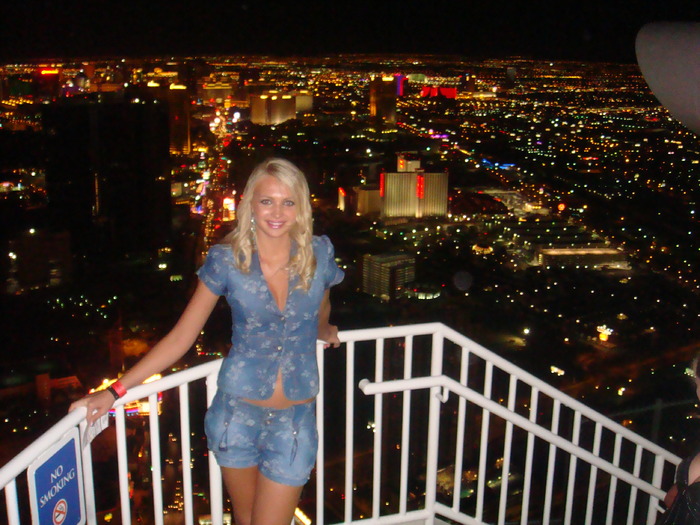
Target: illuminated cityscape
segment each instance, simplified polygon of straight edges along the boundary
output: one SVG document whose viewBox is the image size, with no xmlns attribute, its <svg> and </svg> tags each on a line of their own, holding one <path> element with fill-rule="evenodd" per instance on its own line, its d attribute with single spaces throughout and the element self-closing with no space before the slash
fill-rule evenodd
<svg viewBox="0 0 700 525">
<path fill-rule="evenodd" d="M 3 464 L 62 416 L 70 402 L 94 387 L 114 379 L 167 331 L 184 307 L 204 254 L 232 228 L 243 183 L 254 165 L 273 154 L 291 159 L 307 174 L 312 192 L 315 233 L 330 235 L 347 278 L 333 293 L 333 319 L 343 329 L 440 321 L 680 456 L 696 447 L 693 390 L 684 368 L 700 347 L 700 149 L 697 136 L 672 117 L 653 96 L 636 65 L 626 62 L 508 57 L 484 58 L 418 53 L 342 53 L 289 56 L 246 54 L 9 60 L 0 66 L 0 319 L 5 344 L 0 356 L 0 439 Z M 192 351 L 168 373 L 224 356 L 230 340 L 230 315 L 220 303 Z M 174 496 L 165 505 L 174 515 L 182 511 L 176 438 L 171 433 L 164 448 L 164 480 Z M 148 404 L 131 405 L 130 442 L 146 455 Z M 148 498 L 146 474 L 139 463 L 131 474 L 132 499 Z M 173 401 L 166 394 L 157 402 L 166 430 Z M 206 445 L 198 434 L 191 466 L 206 460 Z M 102 501 L 105 522 L 115 501 Z M 113 467 L 107 455 L 96 460 L 107 470 Z"/>
</svg>

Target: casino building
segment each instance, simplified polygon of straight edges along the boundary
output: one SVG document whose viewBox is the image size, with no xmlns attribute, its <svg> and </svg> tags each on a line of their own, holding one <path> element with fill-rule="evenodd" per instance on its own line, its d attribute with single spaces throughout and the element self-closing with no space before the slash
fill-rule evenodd
<svg viewBox="0 0 700 525">
<path fill-rule="evenodd" d="M 406 218 L 442 217 L 448 216 L 448 176 L 447 172 L 427 173 L 420 168 L 420 160 L 417 155 L 413 153 L 404 152 L 398 154 L 396 172 L 380 174 L 380 185 L 381 211 L 380 215 L 381 219 Z"/>
<path fill-rule="evenodd" d="M 415 280 L 415 257 L 402 253 L 376 255 L 364 254 L 362 261 L 362 291 L 385 301 L 394 300 L 402 295 L 406 284 Z"/>
</svg>

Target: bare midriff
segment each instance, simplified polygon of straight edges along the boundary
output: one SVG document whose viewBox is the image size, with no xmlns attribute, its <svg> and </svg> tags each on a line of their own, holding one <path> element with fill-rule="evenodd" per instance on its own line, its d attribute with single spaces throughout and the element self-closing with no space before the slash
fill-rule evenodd
<svg viewBox="0 0 700 525">
<path fill-rule="evenodd" d="M 314 400 L 314 397 L 302 400 L 291 400 L 287 398 L 284 392 L 282 381 L 281 371 L 279 371 L 277 377 L 274 390 L 272 396 L 263 400 L 257 400 L 246 398 L 242 398 L 246 402 L 258 406 L 276 409 L 285 409 L 295 405 L 299 405 L 308 403 Z"/>
</svg>

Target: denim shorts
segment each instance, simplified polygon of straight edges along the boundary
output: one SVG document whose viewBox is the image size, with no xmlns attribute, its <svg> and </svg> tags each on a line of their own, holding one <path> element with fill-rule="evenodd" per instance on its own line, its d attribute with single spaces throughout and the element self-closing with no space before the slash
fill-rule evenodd
<svg viewBox="0 0 700 525">
<path fill-rule="evenodd" d="M 205 416 L 205 429 L 208 446 L 220 466 L 232 468 L 246 468 L 256 466 L 263 475 L 271 480 L 285 485 L 296 486 L 304 485 L 308 480 L 315 463 L 318 444 L 315 401 L 290 407 L 285 409 L 276 409 L 254 405 L 234 396 L 229 395 L 218 390 Z"/>
</svg>

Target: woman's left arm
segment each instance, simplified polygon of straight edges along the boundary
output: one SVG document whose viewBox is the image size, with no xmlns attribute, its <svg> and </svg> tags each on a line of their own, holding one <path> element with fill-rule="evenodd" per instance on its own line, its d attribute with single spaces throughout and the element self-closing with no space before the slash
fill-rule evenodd
<svg viewBox="0 0 700 525">
<path fill-rule="evenodd" d="M 324 294 L 319 310 L 318 334 L 318 338 L 326 342 L 325 348 L 330 347 L 328 346 L 337 347 L 340 345 L 340 341 L 338 337 L 338 327 L 329 323 L 331 310 L 330 295 L 330 291 L 328 288 Z"/>
</svg>

